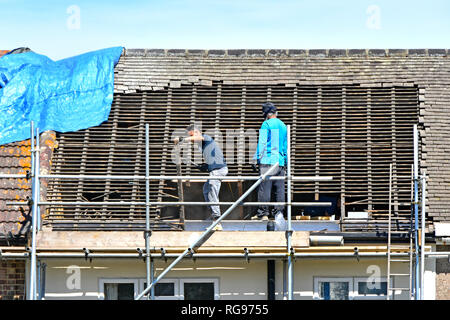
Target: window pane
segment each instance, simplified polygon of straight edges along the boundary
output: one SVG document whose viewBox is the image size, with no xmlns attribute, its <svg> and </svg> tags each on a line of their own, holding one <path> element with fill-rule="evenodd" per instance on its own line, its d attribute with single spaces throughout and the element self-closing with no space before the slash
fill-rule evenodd
<svg viewBox="0 0 450 320">
<path fill-rule="evenodd" d="M 155 296 L 175 296 L 175 284 L 173 283 L 157 283 L 154 287 Z M 147 284 L 148 283 L 144 282 L 144 289 L 147 288 Z"/>
<path fill-rule="evenodd" d="M 119 283 L 118 286 L 118 300 L 134 300 L 134 284 L 132 283 Z"/>
<path fill-rule="evenodd" d="M 184 296 L 185 300 L 214 300 L 214 283 L 184 283 Z"/>
<path fill-rule="evenodd" d="M 133 300 L 134 298 L 134 284 L 132 283 L 104 283 L 105 300 Z"/>
<path fill-rule="evenodd" d="M 375 295 L 386 295 L 387 293 L 387 282 L 374 282 L 376 283 L 370 282 L 358 282 L 358 294 L 362 295 L 366 295 L 370 294 Z"/>
<path fill-rule="evenodd" d="M 155 296 L 174 296 L 175 294 L 175 287 L 174 283 L 157 283 L 155 287 Z"/>
<path fill-rule="evenodd" d="M 105 300 L 117 300 L 118 291 L 117 288 L 117 283 L 105 283 L 104 286 Z"/>
<path fill-rule="evenodd" d="M 348 300 L 349 298 L 349 283 L 347 282 L 319 282 L 320 287 L 319 288 L 319 296 L 325 300 Z"/>
</svg>

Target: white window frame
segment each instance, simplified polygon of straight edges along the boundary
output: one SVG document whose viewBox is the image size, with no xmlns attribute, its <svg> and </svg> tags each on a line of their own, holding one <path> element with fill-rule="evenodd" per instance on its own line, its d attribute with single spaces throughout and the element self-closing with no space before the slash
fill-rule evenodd
<svg viewBox="0 0 450 320">
<path fill-rule="evenodd" d="M 138 279 L 132 278 L 99 278 L 99 299 L 101 300 L 105 300 L 104 285 L 107 283 L 133 283 L 134 285 L 134 298 L 138 297 L 139 291 L 139 283 Z"/>
<path fill-rule="evenodd" d="M 213 283 L 214 285 L 214 300 L 218 300 L 220 299 L 219 288 L 219 279 L 217 278 L 180 278 L 180 286 L 179 284 L 180 290 L 180 299 L 184 301 L 184 285 L 186 282 L 189 283 Z"/>
<path fill-rule="evenodd" d="M 353 290 L 354 281 L 352 277 L 328 277 L 314 276 L 313 299 L 316 300 L 325 300 L 321 298 L 320 299 L 319 290 L 319 282 L 348 282 L 349 296 L 349 300 L 353 300 L 354 296 L 354 288 Z"/>
<path fill-rule="evenodd" d="M 371 294 L 367 295 L 359 294 L 358 291 L 358 283 L 361 282 L 366 282 L 370 278 L 366 277 L 355 277 L 354 280 L 354 299 L 357 300 L 386 300 L 386 295 L 379 295 Z M 387 282 L 387 278 L 385 277 L 380 277 L 380 282 Z M 392 289 L 393 284 L 393 280 L 391 277 L 390 282 L 390 286 Z"/>
<path fill-rule="evenodd" d="M 174 283 L 174 296 L 155 296 L 155 300 L 181 300 L 179 290 L 179 280 L 176 278 L 165 278 L 167 279 L 162 279 L 157 283 Z M 148 279 L 139 279 L 140 292 L 143 292 L 145 289 L 145 283 Z"/>
</svg>

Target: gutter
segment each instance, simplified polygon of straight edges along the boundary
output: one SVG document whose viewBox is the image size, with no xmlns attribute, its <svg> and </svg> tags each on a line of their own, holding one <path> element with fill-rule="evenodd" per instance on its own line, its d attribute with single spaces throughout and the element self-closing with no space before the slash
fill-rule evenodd
<svg viewBox="0 0 450 320">
<path fill-rule="evenodd" d="M 146 254 L 116 253 L 92 253 L 88 254 L 78 253 L 37 253 L 36 256 L 41 259 L 91 259 L 145 259 Z M 194 253 L 193 255 L 185 258 L 186 259 L 201 259 L 205 258 L 210 259 L 221 259 L 225 258 L 236 259 L 284 259 L 290 256 L 286 253 L 244 253 L 240 254 L 234 253 Z M 355 252 L 326 252 L 322 253 L 318 252 L 312 253 L 295 253 L 292 255 L 296 258 L 380 258 L 387 257 L 387 252 L 360 252 L 356 249 Z M 3 253 L 0 255 L 0 259 L 29 259 L 30 253 L 22 252 L 24 253 Z M 179 257 L 179 254 L 150 254 L 151 258 L 156 259 L 171 259 Z M 391 253 L 391 256 L 404 257 L 410 256 L 406 251 L 405 253 Z"/>
</svg>

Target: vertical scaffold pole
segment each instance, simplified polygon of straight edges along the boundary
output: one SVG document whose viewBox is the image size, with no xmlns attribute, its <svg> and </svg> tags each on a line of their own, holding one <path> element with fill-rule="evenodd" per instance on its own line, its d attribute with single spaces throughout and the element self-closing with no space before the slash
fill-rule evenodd
<svg viewBox="0 0 450 320">
<path fill-rule="evenodd" d="M 150 265 L 150 273 L 151 271 L 150 279 L 151 283 L 153 283 L 155 279 L 155 266 L 154 261 L 155 260 L 151 259 Z M 153 286 L 150 292 L 152 301 L 153 300 L 155 299 L 155 289 Z"/>
<path fill-rule="evenodd" d="M 293 258 L 291 238 L 292 236 L 291 208 L 292 198 L 292 190 L 291 167 L 291 143 L 290 124 L 287 127 L 287 218 L 288 222 L 287 231 L 287 241 L 288 263 L 288 300 L 293 300 Z"/>
<path fill-rule="evenodd" d="M 39 134 L 39 128 L 36 128 L 36 140 L 35 138 L 36 143 L 35 152 L 35 156 L 39 158 L 39 166 L 40 166 L 40 141 L 38 138 Z M 36 223 L 36 232 L 39 232 L 41 228 L 40 206 L 38 204 L 37 208 Z M 37 181 L 38 185 L 38 188 L 34 191 L 36 194 L 36 198 L 39 203 L 40 199 L 40 180 Z M 36 175 L 39 180 L 40 168 L 41 167 L 37 167 L 36 166 L 36 170 L 39 170 Z M 35 165 L 36 163 L 36 158 L 35 160 Z"/>
<path fill-rule="evenodd" d="M 39 214 L 39 208 L 38 204 L 39 198 L 39 170 L 40 166 L 39 143 L 39 128 L 36 128 L 36 135 L 35 158 L 34 178 L 33 191 L 32 216 L 32 234 L 31 238 L 32 244 L 31 254 L 30 275 L 30 300 L 36 300 L 36 244 L 37 222 L 38 222 L 37 217 Z"/>
<path fill-rule="evenodd" d="M 424 286 L 425 264 L 425 220 L 426 190 L 426 178 L 425 171 L 422 176 L 422 189 L 421 216 L 422 219 L 421 224 L 421 247 L 420 251 L 421 255 L 421 261 L 420 282 L 420 299 L 424 301 Z"/>
<path fill-rule="evenodd" d="M 39 287 L 40 289 L 41 277 L 41 261 L 39 260 L 37 260 L 36 273 L 36 292 L 37 292 L 36 296 L 36 300 L 41 300 L 40 292 Z"/>
<path fill-rule="evenodd" d="M 409 272 L 410 276 L 409 283 L 409 300 L 413 300 L 413 293 L 414 289 L 413 288 L 414 284 L 413 269 L 413 242 L 412 244 L 413 238 L 413 212 L 414 190 L 414 164 L 412 164 L 411 167 L 411 184 L 410 197 L 411 205 L 410 220 L 409 241 Z"/>
<path fill-rule="evenodd" d="M 30 138 L 31 158 L 31 166 L 30 170 L 31 182 L 31 199 L 33 199 L 34 195 L 34 175 L 35 159 L 35 155 L 34 136 L 34 123 L 32 120 L 30 123 L 30 128 L 31 134 Z"/>
<path fill-rule="evenodd" d="M 413 129 L 414 147 L 414 216 L 415 238 L 415 268 L 414 285 L 415 289 L 414 292 L 415 300 L 418 300 L 420 296 L 419 295 L 419 255 L 418 248 L 419 250 L 418 235 L 419 237 L 418 230 L 419 230 L 418 225 L 418 165 L 418 132 L 417 125 L 414 125 Z"/>
<path fill-rule="evenodd" d="M 392 163 L 390 163 L 389 170 L 389 182 L 388 209 L 388 234 L 387 255 L 387 291 L 386 300 L 390 300 L 391 292 L 390 279 L 391 281 L 391 226 L 391 219 L 392 197 L 392 167 L 393 169 Z"/>
<path fill-rule="evenodd" d="M 42 300 L 45 298 L 45 291 L 46 273 L 46 263 L 42 263 L 41 261 L 40 273 L 39 292 L 39 299 Z"/>
<path fill-rule="evenodd" d="M 285 259 L 283 259 L 283 300 L 287 300 L 287 260 Z"/>
<path fill-rule="evenodd" d="M 145 237 L 146 255 L 146 259 L 147 287 L 153 282 L 153 261 L 150 254 L 150 231 L 151 233 L 150 224 L 150 182 L 148 178 L 149 176 L 149 126 L 147 122 L 145 125 L 145 136 L 146 168 L 146 179 L 145 183 L 146 187 L 146 222 Z M 154 291 L 152 287 L 151 296 L 148 297 L 153 300 L 154 296 Z"/>
<path fill-rule="evenodd" d="M 31 181 L 31 198 L 33 201 L 34 197 L 34 183 L 35 179 L 34 174 L 35 176 L 35 169 L 34 171 L 35 165 L 35 154 L 34 133 L 34 123 L 32 120 L 30 123 L 30 138 L 31 158 L 31 167 L 30 171 Z M 32 295 L 32 289 L 31 280 L 28 286 L 28 299 L 31 299 Z M 31 279 L 31 263 L 30 265 L 30 281 Z M 33 209 L 33 205 L 31 204 L 31 205 Z"/>
</svg>

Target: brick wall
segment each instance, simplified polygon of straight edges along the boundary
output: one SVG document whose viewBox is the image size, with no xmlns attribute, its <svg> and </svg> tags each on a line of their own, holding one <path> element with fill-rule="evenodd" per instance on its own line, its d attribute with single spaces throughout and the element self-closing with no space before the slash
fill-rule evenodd
<svg viewBox="0 0 450 320">
<path fill-rule="evenodd" d="M 23 300 L 25 296 L 25 261 L 6 260 L 8 261 L 0 261 L 0 300 Z"/>
<path fill-rule="evenodd" d="M 443 258 L 441 259 L 436 259 L 436 300 L 450 300 L 450 265 L 449 258 Z M 450 251 L 450 246 L 438 246 L 436 251 Z"/>
</svg>

